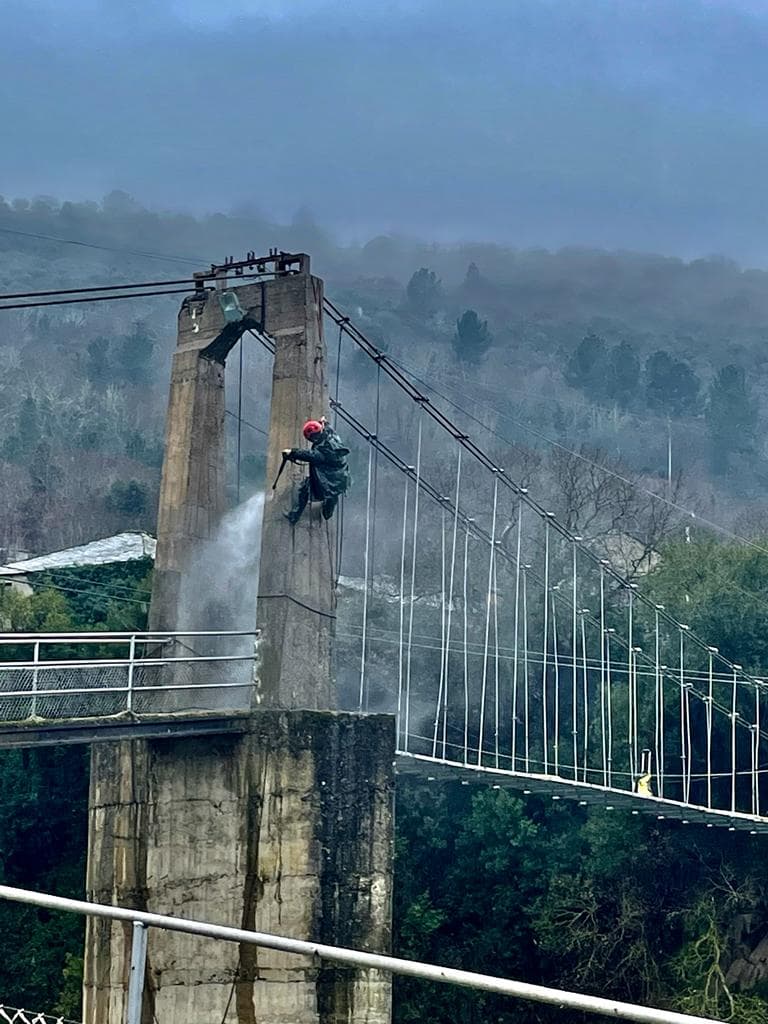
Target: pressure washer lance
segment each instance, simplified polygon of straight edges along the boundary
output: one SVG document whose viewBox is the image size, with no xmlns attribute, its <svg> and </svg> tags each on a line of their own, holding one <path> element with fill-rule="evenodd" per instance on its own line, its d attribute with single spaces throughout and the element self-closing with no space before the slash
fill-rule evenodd
<svg viewBox="0 0 768 1024">
<path fill-rule="evenodd" d="M 286 465 L 289 460 L 287 454 L 286 456 L 285 451 L 282 455 L 282 459 L 281 464 L 274 481 L 272 488 L 273 492 L 276 488 L 279 480 L 283 472 Z"/>
</svg>

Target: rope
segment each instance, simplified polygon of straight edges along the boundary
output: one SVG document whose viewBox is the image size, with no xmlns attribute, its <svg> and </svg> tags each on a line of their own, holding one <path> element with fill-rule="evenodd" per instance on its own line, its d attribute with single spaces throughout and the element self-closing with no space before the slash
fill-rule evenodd
<svg viewBox="0 0 768 1024">
<path fill-rule="evenodd" d="M 404 623 L 405 595 L 404 591 L 405 575 L 406 549 L 407 519 L 409 482 L 407 476 L 405 480 L 403 506 L 403 520 L 401 550 L 400 581 L 400 594 L 398 654 L 398 686 L 397 709 L 397 728 L 399 733 L 402 718 L 402 709 L 404 665 L 403 658 Z"/>
<path fill-rule="evenodd" d="M 628 686 L 628 750 L 630 775 L 634 778 L 638 775 L 636 726 L 636 695 L 634 691 L 633 657 L 634 653 L 634 609 L 633 592 L 630 590 L 628 605 L 628 674 L 627 682 Z"/>
<path fill-rule="evenodd" d="M 277 594 L 258 594 L 257 600 L 280 599 L 288 600 L 299 607 L 318 615 L 335 620 L 337 617 L 335 613 L 331 613 L 315 608 L 295 597 L 288 594 L 281 593 Z"/>
<path fill-rule="evenodd" d="M 481 762 L 484 733 L 486 697 L 490 631 L 492 591 L 493 574 L 495 559 L 495 543 L 498 495 L 498 477 L 494 477 L 491 539 L 488 574 L 488 581 L 486 601 L 486 611 L 485 634 L 482 677 L 478 747 L 478 766 Z"/>
<path fill-rule="evenodd" d="M 376 522 L 378 478 L 378 447 L 373 445 L 373 475 L 372 510 L 370 536 L 370 557 L 369 588 L 372 594 L 375 576 L 376 544 Z M 375 416 L 375 436 L 377 440 L 380 432 L 380 368 L 377 368 L 377 382 Z M 367 688 L 365 696 L 365 710 L 369 711 L 369 691 Z"/>
<path fill-rule="evenodd" d="M 339 324 L 336 365 L 335 370 L 335 384 L 334 399 L 336 403 L 340 403 L 340 377 L 341 355 L 342 338 L 344 333 L 342 324 Z M 335 431 L 337 425 L 338 415 L 337 409 L 334 405 L 334 413 L 333 426 Z"/>
<path fill-rule="evenodd" d="M 422 420 L 419 416 L 416 465 L 415 470 L 415 481 L 412 548 L 409 621 L 407 653 L 406 694 L 405 721 L 406 743 L 409 732 L 410 710 L 412 656 L 413 623 L 415 600 L 415 586 L 419 504 L 421 469 L 422 437 Z"/>
<path fill-rule="evenodd" d="M 494 662 L 495 672 L 494 677 L 495 681 L 494 700 L 495 705 L 494 734 L 495 767 L 499 766 L 500 747 L 499 726 L 500 705 L 499 648 L 498 607 L 497 564 L 494 556 L 493 567 L 493 606 L 494 628 Z"/>
<path fill-rule="evenodd" d="M 550 595 L 551 602 L 553 662 L 554 678 L 554 713 L 553 732 L 554 746 L 553 750 L 554 758 L 554 774 L 559 776 L 559 747 L 560 711 L 560 680 L 557 623 L 555 598 L 553 591 Z"/>
<path fill-rule="evenodd" d="M 238 395 L 237 418 L 236 453 L 236 503 L 240 504 L 241 482 L 241 443 L 242 421 L 242 396 L 243 374 L 243 344 L 241 338 L 238 344 L 239 350 Z"/>
<path fill-rule="evenodd" d="M 578 682 L 577 659 L 577 549 L 575 541 L 572 545 L 572 601 L 573 605 L 572 612 L 572 739 L 573 751 L 574 779 L 577 779 L 578 751 L 578 723 L 577 692 Z"/>
<path fill-rule="evenodd" d="M 525 770 L 528 771 L 530 766 L 530 747 L 529 724 L 530 720 L 529 707 L 529 684 L 528 643 L 527 584 L 527 568 L 523 566 L 522 590 L 523 594 L 523 672 L 524 694 L 524 760 Z"/>
<path fill-rule="evenodd" d="M 600 668 L 600 706 L 602 766 L 605 786 L 608 785 L 607 737 L 606 704 L 607 679 L 606 674 L 606 646 L 607 640 L 605 622 L 605 575 L 602 565 L 600 571 L 599 595 L 600 601 L 600 639 L 601 643 Z"/>
<path fill-rule="evenodd" d="M 465 527 L 463 569 L 463 672 L 464 694 L 464 763 L 468 764 L 469 698 L 468 642 L 468 561 L 469 529 Z"/>
<path fill-rule="evenodd" d="M 684 656 L 684 647 L 685 633 L 681 630 L 679 634 L 680 703 L 681 725 L 680 731 L 681 741 L 681 767 L 683 782 L 683 801 L 688 803 L 690 792 L 691 752 L 690 719 L 690 711 L 687 686 L 685 679 Z"/>
<path fill-rule="evenodd" d="M 447 720 L 449 672 L 449 659 L 448 652 L 450 645 L 452 620 L 453 598 L 459 514 L 460 489 L 461 485 L 461 449 L 458 449 L 457 458 L 456 487 L 454 504 L 455 508 L 453 523 L 449 580 L 449 588 L 446 631 L 447 641 L 445 659 L 445 686 L 443 728 L 443 754 L 445 755 Z"/>
<path fill-rule="evenodd" d="M 759 688 L 756 687 L 756 718 L 755 725 L 756 729 L 755 744 L 756 752 L 755 756 L 756 760 L 756 766 L 759 765 L 759 746 L 761 733 L 760 724 Z M 755 813 L 759 815 L 761 813 L 760 808 L 760 790 L 758 781 L 756 796 L 756 808 Z"/>
<path fill-rule="evenodd" d="M 655 657 L 655 731 L 654 744 L 657 770 L 658 790 L 658 795 L 663 798 L 664 788 L 664 770 L 665 766 L 664 747 L 664 712 L 663 675 L 661 671 L 660 650 L 660 634 L 659 613 L 658 608 L 655 613 L 654 639 Z"/>
<path fill-rule="evenodd" d="M 549 615 L 549 592 L 550 550 L 549 523 L 548 519 L 545 523 L 545 555 L 543 608 L 543 640 L 542 649 L 543 653 L 542 676 L 542 710 L 543 754 L 544 773 L 548 774 L 549 747 L 548 740 L 548 707 L 547 674 Z"/>
<path fill-rule="evenodd" d="M 344 531 L 344 512 L 345 496 L 342 492 L 339 499 L 338 524 L 336 532 L 336 564 L 335 587 L 338 587 L 339 579 L 342 573 L 343 543 Z M 330 402 L 333 413 L 333 429 L 336 430 L 338 417 L 338 404 L 340 400 L 340 379 L 342 338 L 344 333 L 341 325 L 339 325 L 335 371 L 335 381 L 334 394 Z"/>
<path fill-rule="evenodd" d="M 731 730 L 731 810 L 735 812 L 736 804 L 736 762 L 737 758 L 736 743 L 737 694 L 737 676 L 735 670 L 734 672 L 732 695 Z"/>
<path fill-rule="evenodd" d="M 711 776 L 712 730 L 713 675 L 713 665 L 712 654 L 710 651 L 709 658 L 709 687 L 708 696 L 706 702 L 706 763 L 707 785 L 707 807 L 711 809 L 712 803 L 712 780 Z"/>
<path fill-rule="evenodd" d="M 587 646 L 585 616 L 580 614 L 582 650 L 583 702 L 584 721 L 583 742 L 583 778 L 586 782 L 588 767 L 589 712 L 588 705 L 589 701 Z"/>
<path fill-rule="evenodd" d="M 445 681 L 445 669 L 448 645 L 446 641 L 446 587 L 445 510 L 441 508 L 441 625 L 439 682 L 434 721 L 432 756 L 436 757 L 438 733 L 442 707 Z"/>
<path fill-rule="evenodd" d="M 365 693 L 366 646 L 367 634 L 367 624 L 369 585 L 370 552 L 371 514 L 372 482 L 373 448 L 369 447 L 367 483 L 365 542 L 364 551 L 364 584 L 362 618 L 362 637 L 358 711 L 362 712 Z"/>
<path fill-rule="evenodd" d="M 512 735 L 511 749 L 512 763 L 516 766 L 517 733 L 518 729 L 518 670 L 519 666 L 518 649 L 520 618 L 521 551 L 523 512 L 523 505 L 520 499 L 518 505 L 515 571 L 514 652 L 512 690 Z"/>
<path fill-rule="evenodd" d="M 607 729 L 607 779 L 606 786 L 610 788 L 612 781 L 613 749 L 612 691 L 611 664 L 611 640 L 614 630 L 609 627 L 605 632 L 606 654 L 606 678 L 607 682 L 606 691 Z"/>
</svg>

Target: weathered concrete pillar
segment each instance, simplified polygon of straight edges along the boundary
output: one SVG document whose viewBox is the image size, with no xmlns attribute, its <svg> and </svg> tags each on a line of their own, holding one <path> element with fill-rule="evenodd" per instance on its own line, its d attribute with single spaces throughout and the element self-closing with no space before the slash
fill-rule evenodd
<svg viewBox="0 0 768 1024">
<path fill-rule="evenodd" d="M 381 952 L 389 950 L 393 853 L 394 719 L 338 713 L 329 653 L 335 616 L 335 519 L 328 523 L 310 508 L 294 528 L 282 517 L 307 469 L 290 465 L 265 504 L 257 617 L 261 632 L 261 674 L 243 736 L 106 743 L 92 750 L 87 894 L 94 900 Z M 172 373 L 151 618 L 152 629 L 193 628 L 181 620 L 181 583 L 197 544 L 211 537 L 224 507 L 224 364 L 228 351 L 252 321 L 276 341 L 267 474 L 270 484 L 280 466 L 281 450 L 301 444 L 301 424 L 327 410 L 321 281 L 310 276 L 308 256 L 292 261 L 298 272 L 234 290 L 247 319 L 226 325 L 217 297 L 186 299 L 179 319 L 179 342 Z M 224 1019 L 231 1024 L 384 1024 L 390 1019 L 390 979 L 375 972 L 330 968 L 282 954 L 164 933 L 150 932 L 143 1024 L 207 1024 Z M 130 931 L 119 925 L 89 921 L 86 934 L 84 1024 L 122 1024 L 130 957 Z"/>
<path fill-rule="evenodd" d="M 390 948 L 394 720 L 390 717 L 264 709 L 250 715 L 247 735 L 96 745 L 92 753 L 88 898 L 151 911 L 377 951 Z M 390 1015 L 390 979 L 377 973 L 321 966 L 307 959 L 245 946 L 150 930 L 144 1004 L 144 1024 L 211 1024 L 386 1024 Z M 87 924 L 83 1019 L 88 1024 L 123 1024 L 130 955 L 131 927 L 98 920 Z"/>
<path fill-rule="evenodd" d="M 294 527 L 284 517 L 307 470 L 306 464 L 287 465 L 275 491 L 267 491 L 263 517 L 257 623 L 261 631 L 261 672 L 259 700 L 267 706 L 328 709 L 338 706 L 331 672 L 330 649 L 336 610 L 335 581 L 336 519 L 323 521 L 318 505 L 309 505 Z M 325 344 L 323 334 L 323 282 L 309 273 L 308 257 L 302 273 L 273 281 L 265 298 L 264 327 L 275 342 L 275 352 L 267 461 L 267 481 L 271 484 L 279 471 L 283 449 L 306 445 L 300 430 L 306 419 L 317 419 L 328 410 Z"/>
<path fill-rule="evenodd" d="M 226 480 L 226 450 L 224 368 L 227 355 L 249 326 L 258 326 L 261 319 L 261 289 L 253 284 L 235 290 L 246 316 L 242 322 L 226 323 L 219 301 L 219 292 L 208 291 L 184 300 L 178 317 L 178 341 L 172 364 L 170 390 L 166 421 L 165 446 L 158 513 L 157 546 L 150 613 L 150 629 L 157 630 L 191 628 L 183 619 L 180 606 L 181 579 L 196 545 L 211 538 L 225 510 Z"/>
</svg>

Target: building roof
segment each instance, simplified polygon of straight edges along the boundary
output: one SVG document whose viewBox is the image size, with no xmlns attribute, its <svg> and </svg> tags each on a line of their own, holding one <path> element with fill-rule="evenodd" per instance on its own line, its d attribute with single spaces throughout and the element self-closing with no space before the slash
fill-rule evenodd
<svg viewBox="0 0 768 1024">
<path fill-rule="evenodd" d="M 156 542 L 154 538 L 144 532 L 130 531 L 94 541 L 90 543 L 40 556 L 26 559 L 0 567 L 0 576 L 10 577 L 58 569 L 82 566 L 93 566 L 151 558 L 155 556 Z"/>
</svg>

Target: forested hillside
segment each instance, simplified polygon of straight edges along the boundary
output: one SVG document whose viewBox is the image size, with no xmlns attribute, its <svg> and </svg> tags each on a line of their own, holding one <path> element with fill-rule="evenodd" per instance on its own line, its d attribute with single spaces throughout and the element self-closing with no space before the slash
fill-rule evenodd
<svg viewBox="0 0 768 1024">
<path fill-rule="evenodd" d="M 697 510 L 748 529 L 760 527 L 768 486 L 764 442 L 768 275 L 716 258 L 695 262 L 626 252 L 513 250 L 478 244 L 431 246 L 400 238 L 380 237 L 361 245 L 338 245 L 302 212 L 291 225 L 274 225 L 251 210 L 203 218 L 149 212 L 120 192 L 96 204 L 60 203 L 46 199 L 0 202 L 0 288 L 5 294 L 87 284 L 178 279 L 214 260 L 272 246 L 308 251 L 332 298 L 355 317 L 371 338 L 431 384 L 446 399 L 469 407 L 496 436 L 546 458 L 552 449 L 543 436 L 573 449 L 593 448 L 659 487 L 665 483 L 670 438 L 673 473 Z M 36 551 L 71 544 L 125 527 L 152 527 L 160 462 L 168 364 L 174 341 L 176 297 L 5 311 L 0 319 L 1 396 L 0 442 L 1 548 Z M 246 378 L 241 474 L 253 485 L 259 479 L 261 436 L 266 414 L 256 352 L 248 352 Z M 355 386 L 371 388 L 371 380 L 361 375 Z"/>
<path fill-rule="evenodd" d="M 340 245 L 301 211 L 290 225 L 273 224 L 252 209 L 200 218 L 147 211 L 124 194 L 114 192 L 100 203 L 74 204 L 45 199 L 0 202 L 0 292 L 9 294 L 83 285 L 183 279 L 214 260 L 272 246 L 309 252 L 329 294 L 379 345 L 422 380 L 432 396 L 470 417 L 479 439 L 591 544 L 622 534 L 635 544 L 623 561 L 647 591 L 751 671 L 767 671 L 766 613 L 768 473 L 765 461 L 768 275 L 718 258 L 690 262 L 629 252 L 524 250 L 477 244 L 435 246 L 393 236 Z M 475 790 L 409 782 L 399 786 L 395 947 L 404 955 L 760 1024 L 768 1024 L 764 946 L 768 933 L 764 839 Z M 178 296 L 166 298 L 0 310 L 0 544 L 6 556 L 45 552 L 124 529 L 154 530 L 168 374 Z M 68 894 L 83 891 L 86 763 L 81 751 L 40 751 L 0 756 L 0 878 Z M 150 566 L 111 573 L 81 570 L 48 578 L 34 598 L 0 595 L 0 614 L 9 629 L 140 628 L 145 618 Z M 78 1016 L 79 926 L 3 907 L 0 927 L 17 942 L 0 965 L 0 991 L 7 1002 Z M 397 1021 L 544 1021 L 545 1011 L 408 983 L 397 985 Z M 267 389 L 264 355 L 256 347 L 245 351 L 240 476 L 245 495 L 263 485 Z M 344 385 L 375 406 L 374 380 L 360 360 L 347 359 Z M 752 548 L 701 525 L 701 516 L 754 541 Z M 348 522 L 350 566 L 362 542 L 360 523 Z M 394 575 L 384 540 L 376 571 Z M 391 435 L 407 447 L 409 424 L 396 422 Z M 352 451 L 353 471 L 363 473 L 360 452 Z"/>
</svg>

